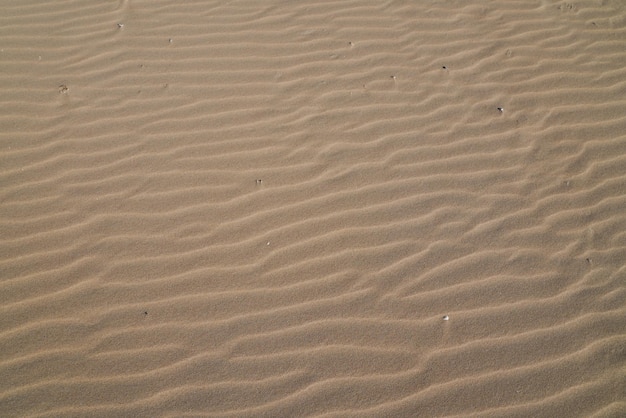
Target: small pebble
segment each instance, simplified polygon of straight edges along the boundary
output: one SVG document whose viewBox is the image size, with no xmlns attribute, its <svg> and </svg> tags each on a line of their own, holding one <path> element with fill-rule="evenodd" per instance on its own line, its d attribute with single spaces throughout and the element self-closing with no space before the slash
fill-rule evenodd
<svg viewBox="0 0 626 418">
<path fill-rule="evenodd" d="M 447 67 L 445 66 L 441 67 L 445 70 L 447 70 Z"/>
<path fill-rule="evenodd" d="M 125 26 L 124 25 L 123 23 L 117 23 L 118 28 L 121 29 Z"/>
<path fill-rule="evenodd" d="M 448 321 L 449 320 L 449 316 L 448 315 L 444 315 L 446 316 L 442 316 L 444 317 L 442 318 L 444 321 Z"/>
<path fill-rule="evenodd" d="M 502 113 L 504 109 L 501 107 L 497 107 L 497 110 L 501 113 Z"/>
</svg>

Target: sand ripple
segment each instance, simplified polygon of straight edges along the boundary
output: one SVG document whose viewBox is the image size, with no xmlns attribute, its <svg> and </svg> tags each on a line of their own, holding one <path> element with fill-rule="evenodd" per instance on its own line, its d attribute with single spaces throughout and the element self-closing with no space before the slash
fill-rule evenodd
<svg viewBox="0 0 626 418">
<path fill-rule="evenodd" d="M 0 416 L 80 416 L 451 417 L 616 417 L 626 415 L 626 307 L 626 95 L 626 9 L 620 1 L 514 1 L 174 2 L 165 0 L 96 2 L 6 1 L 1 14 L 0 225 Z"/>
</svg>

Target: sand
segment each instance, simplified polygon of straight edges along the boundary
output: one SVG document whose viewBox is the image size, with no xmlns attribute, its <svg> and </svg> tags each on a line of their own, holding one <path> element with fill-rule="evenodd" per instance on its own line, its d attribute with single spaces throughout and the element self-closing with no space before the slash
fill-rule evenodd
<svg viewBox="0 0 626 418">
<path fill-rule="evenodd" d="M 621 0 L 509 0 L 339 1 L 5 0 L 0 11 L 0 417 L 626 417 L 626 4 Z"/>
</svg>

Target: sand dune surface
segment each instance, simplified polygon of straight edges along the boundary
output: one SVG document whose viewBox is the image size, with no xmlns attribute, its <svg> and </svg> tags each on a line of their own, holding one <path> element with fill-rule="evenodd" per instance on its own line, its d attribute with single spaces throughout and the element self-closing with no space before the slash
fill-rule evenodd
<svg viewBox="0 0 626 418">
<path fill-rule="evenodd" d="M 0 417 L 626 417 L 626 3 L 620 0 L 228 1 L 192 0 L 43 1 L 6 0 L 0 11 Z"/>
</svg>

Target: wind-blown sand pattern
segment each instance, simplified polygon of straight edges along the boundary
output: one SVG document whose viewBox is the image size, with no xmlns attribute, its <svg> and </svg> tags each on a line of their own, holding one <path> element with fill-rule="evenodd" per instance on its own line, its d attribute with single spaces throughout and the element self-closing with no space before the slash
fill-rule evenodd
<svg viewBox="0 0 626 418">
<path fill-rule="evenodd" d="M 0 25 L 0 417 L 487 417 L 626 417 L 626 5 L 622 0 L 366 1 L 12 1 L 1 2 Z"/>
</svg>

